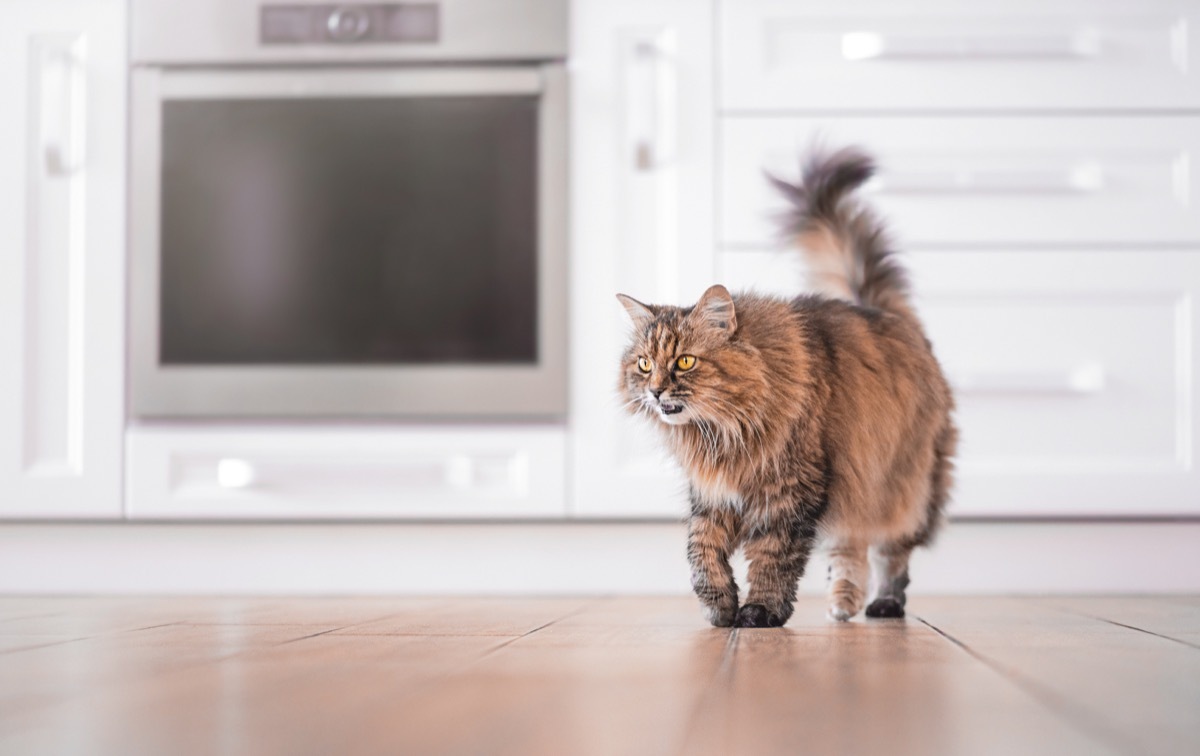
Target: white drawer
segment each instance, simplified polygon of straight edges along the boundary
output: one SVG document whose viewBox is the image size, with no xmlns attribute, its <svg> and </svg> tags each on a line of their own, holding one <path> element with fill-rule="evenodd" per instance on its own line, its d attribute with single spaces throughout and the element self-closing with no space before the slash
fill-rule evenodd
<svg viewBox="0 0 1200 756">
<path fill-rule="evenodd" d="M 974 110 L 1021 109 L 1025 110 L 1180 109 L 1200 106 L 1200 83 L 1194 70 L 1200 51 L 1195 32 L 1200 16 L 1200 4 L 1183 0 L 996 0 L 972 3 L 950 0 L 849 0 L 833 3 L 814 0 L 722 0 L 719 24 L 721 44 L 720 105 L 725 110 L 782 111 L 842 110 L 881 111 L 901 109 Z"/>
<path fill-rule="evenodd" d="M 857 144 L 878 157 L 881 174 L 866 188 L 904 245 L 1190 243 L 1200 242 L 1200 117 L 943 118 L 726 118 L 721 124 L 720 234 L 724 245 L 771 244 L 776 235 L 771 212 L 784 204 L 762 175 L 764 170 L 794 181 L 802 152 L 818 138 L 834 145 Z"/>
<path fill-rule="evenodd" d="M 565 513 L 565 431 L 560 428 L 409 429 L 246 427 L 136 427 L 128 432 L 127 515 L 133 519 L 273 518 L 282 519 L 562 517 Z"/>
<path fill-rule="evenodd" d="M 1200 294 L 1200 252 L 1070 252 L 1041 250 L 1013 252 L 929 252 L 909 255 L 921 313 L 940 360 L 957 388 L 962 435 L 959 483 L 953 513 L 966 516 L 1143 515 L 1200 515 L 1200 475 L 1194 460 L 1194 437 L 1200 423 L 1195 334 L 1200 332 L 1196 304 Z M 799 291 L 798 266 L 774 253 L 728 251 L 720 256 L 720 280 L 727 285 L 793 294 Z"/>
</svg>

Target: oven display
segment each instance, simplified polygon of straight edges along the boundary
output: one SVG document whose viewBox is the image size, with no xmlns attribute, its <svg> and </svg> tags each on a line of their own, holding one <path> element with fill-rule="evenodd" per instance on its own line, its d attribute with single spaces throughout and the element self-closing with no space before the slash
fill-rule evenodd
<svg viewBox="0 0 1200 756">
<path fill-rule="evenodd" d="M 262 8 L 260 19 L 260 39 L 265 44 L 428 43 L 439 42 L 439 6 L 434 3 L 412 3 L 407 4 L 333 5 L 267 5 Z"/>
</svg>

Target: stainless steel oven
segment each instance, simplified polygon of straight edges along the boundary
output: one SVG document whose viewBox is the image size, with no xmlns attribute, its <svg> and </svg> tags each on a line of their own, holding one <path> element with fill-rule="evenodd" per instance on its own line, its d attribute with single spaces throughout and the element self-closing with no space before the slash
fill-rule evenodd
<svg viewBox="0 0 1200 756">
<path fill-rule="evenodd" d="M 545 418 L 563 415 L 566 407 L 566 0 L 478 0 L 356 5 L 246 3 L 242 0 L 133 0 L 131 95 L 131 406 L 140 417 L 252 417 L 356 416 Z"/>
</svg>

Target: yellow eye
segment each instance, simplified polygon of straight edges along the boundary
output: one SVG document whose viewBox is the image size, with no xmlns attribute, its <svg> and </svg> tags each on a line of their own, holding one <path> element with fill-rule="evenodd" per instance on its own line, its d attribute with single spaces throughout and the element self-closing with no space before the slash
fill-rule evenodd
<svg viewBox="0 0 1200 756">
<path fill-rule="evenodd" d="M 691 369 L 696 364 L 696 357 L 689 355 L 685 355 L 678 358 L 676 362 L 676 365 L 680 371 L 686 371 Z"/>
<path fill-rule="evenodd" d="M 637 362 L 638 369 L 643 373 L 649 373 L 652 367 L 651 363 L 649 359 L 644 357 L 640 357 Z"/>
</svg>

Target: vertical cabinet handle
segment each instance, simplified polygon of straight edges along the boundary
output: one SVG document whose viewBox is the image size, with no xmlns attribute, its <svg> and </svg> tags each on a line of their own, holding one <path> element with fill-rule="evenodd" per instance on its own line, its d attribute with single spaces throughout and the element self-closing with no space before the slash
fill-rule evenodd
<svg viewBox="0 0 1200 756">
<path fill-rule="evenodd" d="M 20 148 L 25 166 L 24 209 L 28 235 L 23 245 L 23 352 L 17 357 L 23 366 L 25 399 L 23 408 L 25 468 L 31 475 L 86 480 L 84 455 L 88 445 L 85 418 L 86 377 L 91 371 L 85 366 L 86 292 L 93 289 L 85 280 L 84 258 L 87 252 L 85 178 L 82 173 L 85 126 L 84 68 L 87 62 L 87 36 L 80 32 L 31 33 L 27 39 L 27 63 L 22 72 L 28 96 L 28 128 Z"/>
<path fill-rule="evenodd" d="M 625 121 L 627 141 L 632 147 L 633 167 L 639 171 L 651 171 L 672 161 L 675 152 L 677 65 L 674 33 L 668 30 L 655 29 L 635 32 L 627 38 L 624 54 L 625 80 Z"/>
<path fill-rule="evenodd" d="M 85 133 L 84 126 L 84 111 L 86 99 L 86 79 L 81 48 L 83 41 L 79 36 L 71 35 L 62 37 L 40 47 L 37 64 L 33 69 L 39 78 L 38 87 L 40 94 L 40 145 L 44 172 L 50 177 L 71 176 L 83 168 Z"/>
</svg>

